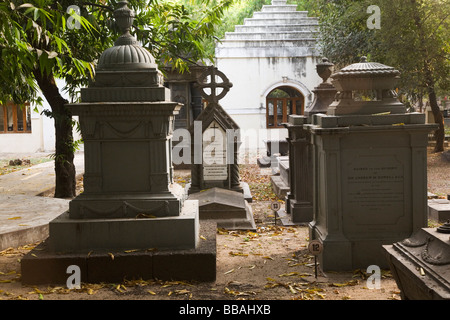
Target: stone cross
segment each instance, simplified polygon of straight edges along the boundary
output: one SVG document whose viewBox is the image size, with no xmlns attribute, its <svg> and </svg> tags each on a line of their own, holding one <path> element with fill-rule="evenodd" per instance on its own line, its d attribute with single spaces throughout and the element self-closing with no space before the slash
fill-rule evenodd
<svg viewBox="0 0 450 320">
<path fill-rule="evenodd" d="M 225 75 L 215 67 L 212 66 L 207 68 L 207 70 L 198 78 L 197 82 L 197 86 L 201 91 L 202 96 L 211 104 L 217 104 L 219 100 L 223 98 L 228 92 L 233 85 Z M 222 82 L 216 82 L 216 77 L 222 78 Z M 211 93 L 209 95 L 204 89 L 210 89 Z M 217 90 L 221 88 L 223 89 L 218 93 Z M 210 82 L 207 82 L 208 77 L 210 78 Z"/>
</svg>

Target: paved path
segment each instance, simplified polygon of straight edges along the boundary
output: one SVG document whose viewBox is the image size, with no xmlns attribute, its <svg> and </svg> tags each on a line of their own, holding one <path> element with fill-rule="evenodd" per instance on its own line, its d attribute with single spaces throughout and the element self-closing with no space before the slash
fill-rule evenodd
<svg viewBox="0 0 450 320">
<path fill-rule="evenodd" d="M 38 196 L 42 193 L 55 187 L 55 182 L 54 161 L 49 161 L 14 172 L 0 176 L 0 251 L 10 247 L 15 247 L 31 243 L 45 239 L 48 235 L 48 223 L 53 219 L 64 212 L 68 209 L 70 199 L 60 199 Z M 0 154 L 0 159 L 20 159 L 41 157 L 45 157 L 46 154 Z M 84 173 L 84 153 L 77 152 L 74 160 L 77 175 Z"/>
</svg>

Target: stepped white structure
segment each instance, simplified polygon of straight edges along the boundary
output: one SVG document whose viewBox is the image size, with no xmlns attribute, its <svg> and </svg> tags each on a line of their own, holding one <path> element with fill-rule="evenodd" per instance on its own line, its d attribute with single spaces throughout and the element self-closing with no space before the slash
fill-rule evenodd
<svg viewBox="0 0 450 320">
<path fill-rule="evenodd" d="M 238 124 L 242 131 L 251 129 L 257 131 L 257 140 L 261 147 L 264 139 L 274 140 L 283 139 L 287 136 L 287 132 L 280 123 L 287 122 L 288 114 L 302 114 L 312 101 L 312 90 L 322 81 L 316 72 L 315 67 L 321 60 L 317 46 L 318 24 L 318 18 L 308 17 L 308 11 L 296 11 L 296 5 L 286 4 L 287 0 L 272 0 L 272 4 L 263 6 L 261 12 L 255 12 L 252 18 L 246 18 L 243 25 L 235 26 L 235 31 L 226 33 L 225 37 L 216 46 L 216 65 L 230 80 L 233 84 L 233 90 L 221 101 L 224 108 Z M 247 143 L 246 147 L 252 148 L 256 147 L 256 143 Z"/>
</svg>

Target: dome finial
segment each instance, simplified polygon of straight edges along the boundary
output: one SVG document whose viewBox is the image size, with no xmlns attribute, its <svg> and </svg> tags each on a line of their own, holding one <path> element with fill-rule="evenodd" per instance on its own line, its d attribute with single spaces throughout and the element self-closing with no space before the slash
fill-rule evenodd
<svg viewBox="0 0 450 320">
<path fill-rule="evenodd" d="M 367 57 L 365 56 L 361 56 L 360 61 L 360 63 L 366 63 L 367 61 Z"/>
<path fill-rule="evenodd" d="M 115 21 L 121 30 L 122 34 L 115 43 L 115 45 L 135 44 L 136 40 L 130 33 L 130 30 L 134 20 L 135 14 L 133 10 L 128 7 L 128 1 L 119 1 L 118 4 L 119 6 L 114 12 Z"/>
<path fill-rule="evenodd" d="M 98 70 L 128 70 L 135 69 L 158 68 L 154 58 L 149 51 L 141 46 L 135 37 L 130 34 L 130 30 L 133 24 L 135 12 L 128 7 L 128 1 L 120 1 L 117 8 L 114 12 L 115 19 L 117 24 L 121 30 L 122 34 L 114 43 L 114 46 L 105 50 L 100 57 L 97 67 Z"/>
</svg>

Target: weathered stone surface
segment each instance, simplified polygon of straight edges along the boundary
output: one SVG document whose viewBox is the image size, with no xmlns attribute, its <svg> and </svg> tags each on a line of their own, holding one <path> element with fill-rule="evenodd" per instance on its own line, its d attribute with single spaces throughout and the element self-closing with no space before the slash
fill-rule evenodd
<svg viewBox="0 0 450 320">
<path fill-rule="evenodd" d="M 444 199 L 430 199 L 432 200 L 428 200 L 428 217 L 432 220 L 436 221 L 437 222 L 444 222 L 450 219 L 450 200 Z"/>
<path fill-rule="evenodd" d="M 278 157 L 278 165 L 276 174 L 270 177 L 271 181 L 272 188 L 275 194 L 280 198 L 282 198 L 286 196 L 290 189 L 290 180 L 289 176 L 290 172 L 289 163 L 289 156 L 283 157 Z"/>
<path fill-rule="evenodd" d="M 192 194 L 187 198 L 190 200 L 198 200 L 199 208 L 199 213 L 200 219 L 211 219 L 217 222 L 218 227 L 233 229 L 256 230 L 256 225 L 253 218 L 251 207 L 245 199 L 243 193 L 220 188 L 213 188 L 208 190 Z"/>
<path fill-rule="evenodd" d="M 99 283 L 103 282 L 114 283 L 119 283 L 126 279 L 144 279 L 177 280 L 212 281 L 216 280 L 216 237 L 217 227 L 215 222 L 210 220 L 200 222 L 200 233 L 203 237 L 198 240 L 199 244 L 195 249 L 179 250 L 145 250 L 95 250 L 91 252 L 79 253 L 55 252 L 49 249 L 48 240 L 42 243 L 22 258 L 21 263 L 21 280 L 24 285 L 35 285 L 44 284 L 65 285 L 70 274 L 66 273 L 69 265 L 77 265 L 80 269 L 81 283 Z"/>
<path fill-rule="evenodd" d="M 49 244 L 52 251 L 65 251 L 86 252 L 97 249 L 146 249 L 150 248 L 171 249 L 175 250 L 196 248 L 199 229 L 198 220 L 198 205 L 196 201 L 186 201 L 180 214 L 176 216 L 165 216 L 159 217 L 143 214 L 134 218 L 78 219 L 71 219 L 67 213 L 60 216 L 50 222 L 49 227 L 50 239 Z"/>
<path fill-rule="evenodd" d="M 390 245 L 383 246 L 383 250 L 388 262 L 393 275 L 401 292 L 402 299 L 413 300 L 450 300 L 450 241 L 448 233 L 439 233 L 436 228 L 423 228 L 417 232 L 411 237 Z"/>
</svg>

